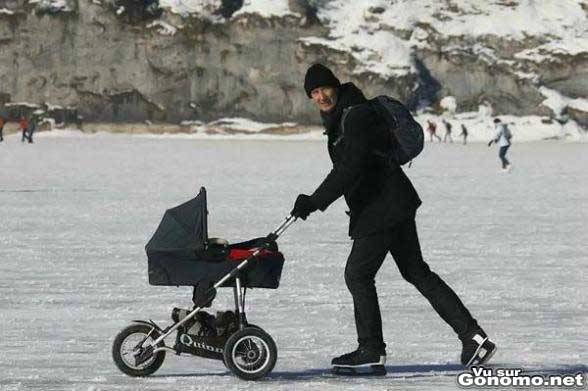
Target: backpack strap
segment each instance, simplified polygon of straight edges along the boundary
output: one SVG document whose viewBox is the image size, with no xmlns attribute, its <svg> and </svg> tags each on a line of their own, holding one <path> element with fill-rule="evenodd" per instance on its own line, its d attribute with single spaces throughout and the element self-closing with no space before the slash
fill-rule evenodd
<svg viewBox="0 0 588 391">
<path fill-rule="evenodd" d="M 344 137 L 345 128 L 344 125 L 346 118 L 349 113 L 355 106 L 349 106 L 342 110 L 343 111 L 340 122 L 340 127 L 341 131 L 337 139 L 333 142 L 333 146 L 337 145 Z"/>
</svg>

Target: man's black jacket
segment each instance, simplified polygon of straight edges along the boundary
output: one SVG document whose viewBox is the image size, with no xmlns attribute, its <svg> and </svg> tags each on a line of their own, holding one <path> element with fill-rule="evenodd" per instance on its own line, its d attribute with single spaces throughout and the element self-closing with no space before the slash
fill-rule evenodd
<svg viewBox="0 0 588 391">
<path fill-rule="evenodd" d="M 354 239 L 384 230 L 413 215 L 421 202 L 411 182 L 398 165 L 391 166 L 377 152 L 387 152 L 390 148 L 390 133 L 383 118 L 379 117 L 369 104 L 361 91 L 351 83 L 345 83 L 339 89 L 337 105 L 330 113 L 321 113 L 328 134 L 328 149 L 333 168 L 321 184 L 311 196 L 312 201 L 322 212 L 343 194 L 350 210 L 349 235 Z M 340 123 L 345 109 L 349 110 L 345 117 L 344 130 L 342 135 Z"/>
</svg>

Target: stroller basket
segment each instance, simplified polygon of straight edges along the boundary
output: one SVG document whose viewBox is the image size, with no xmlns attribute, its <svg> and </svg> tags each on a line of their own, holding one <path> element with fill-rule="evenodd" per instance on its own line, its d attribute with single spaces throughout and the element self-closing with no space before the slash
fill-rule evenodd
<svg viewBox="0 0 588 391">
<path fill-rule="evenodd" d="M 162 286 L 195 286 L 204 282 L 217 281 L 237 267 L 239 263 L 251 256 L 254 250 L 262 247 L 266 248 L 253 258 L 240 274 L 241 281 L 245 287 L 274 289 L 278 288 L 284 261 L 283 255 L 279 252 L 275 241 L 268 241 L 265 237 L 230 245 L 221 240 L 209 239 L 207 229 L 207 209 L 206 190 L 202 187 L 199 194 L 189 201 L 166 211 L 162 220 L 153 236 L 146 246 L 148 265 L 149 284 Z M 223 287 L 235 286 L 235 279 L 231 278 L 224 283 Z"/>
</svg>

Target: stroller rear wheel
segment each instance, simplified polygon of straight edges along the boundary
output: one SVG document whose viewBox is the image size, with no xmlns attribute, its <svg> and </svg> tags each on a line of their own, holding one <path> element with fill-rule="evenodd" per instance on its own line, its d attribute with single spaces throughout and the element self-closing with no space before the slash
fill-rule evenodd
<svg viewBox="0 0 588 391">
<path fill-rule="evenodd" d="M 227 340 L 224 350 L 224 361 L 227 367 L 236 375 L 240 378 L 246 380 L 256 380 L 261 378 L 268 374 L 274 367 L 277 360 L 277 349 L 275 343 L 269 334 L 260 328 L 252 327 L 247 327 L 236 332 Z"/>
<path fill-rule="evenodd" d="M 130 376 L 137 377 L 149 376 L 160 368 L 165 358 L 165 351 L 160 351 L 151 355 L 148 359 L 141 363 L 137 363 L 137 359 L 141 353 L 155 341 L 160 335 L 153 327 L 143 324 L 133 324 L 122 330 L 116 337 L 113 343 L 112 352 L 113 359 L 117 367 L 124 373 Z"/>
</svg>

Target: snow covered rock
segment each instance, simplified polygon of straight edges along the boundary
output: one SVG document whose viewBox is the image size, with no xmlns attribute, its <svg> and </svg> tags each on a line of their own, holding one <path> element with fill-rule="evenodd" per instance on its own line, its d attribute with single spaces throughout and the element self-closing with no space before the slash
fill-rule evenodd
<svg viewBox="0 0 588 391">
<path fill-rule="evenodd" d="M 138 0 L 6 0 L 0 9 L 0 102 L 28 101 L 40 104 L 47 101 L 64 106 L 76 106 L 87 121 L 152 121 L 213 120 L 224 117 L 245 117 L 270 122 L 316 123 L 318 119 L 302 88 L 304 73 L 310 63 L 320 61 L 331 67 L 343 81 L 355 81 L 368 95 L 387 94 L 400 98 L 413 109 L 429 107 L 441 113 L 444 98 L 453 97 L 452 112 L 474 112 L 483 103 L 496 114 L 531 115 L 556 118 L 559 114 L 546 105 L 542 87 L 552 90 L 576 103 L 568 105 L 568 114 L 586 127 L 584 100 L 588 99 L 588 3 L 584 0 L 526 0 L 512 1 L 400 0 L 393 2 L 378 0 L 349 1 L 332 0 L 162 0 L 148 5 Z"/>
</svg>

